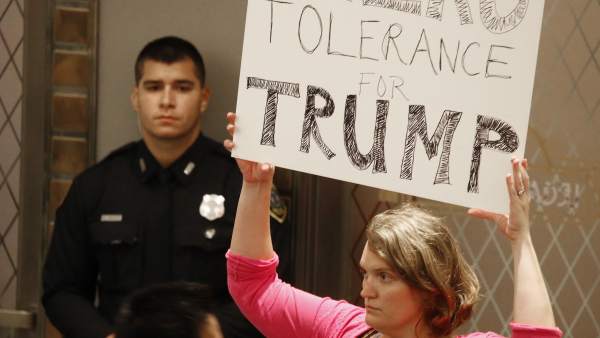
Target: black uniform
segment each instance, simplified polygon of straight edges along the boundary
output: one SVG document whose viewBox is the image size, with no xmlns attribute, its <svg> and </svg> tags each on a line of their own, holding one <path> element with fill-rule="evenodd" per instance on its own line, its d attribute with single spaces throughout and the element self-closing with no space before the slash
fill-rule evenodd
<svg viewBox="0 0 600 338">
<path fill-rule="evenodd" d="M 177 280 L 200 282 L 211 286 L 219 304 L 216 313 L 226 337 L 253 337 L 259 335 L 240 313 L 227 292 L 225 252 L 229 246 L 242 178 L 235 162 L 221 144 L 201 135 L 185 153 L 168 168 L 162 168 L 141 140 L 121 148 L 77 177 L 62 205 L 57 211 L 54 232 L 44 268 L 44 290 L 43 301 L 48 317 L 65 336 L 83 338 L 104 337 L 113 332 L 112 321 L 122 301 L 132 290 L 152 284 Z M 224 205 L 224 215 L 211 221 L 200 214 L 200 207 L 206 195 L 209 201 L 204 204 Z M 272 230 L 277 233 L 280 224 Z M 94 306 L 97 291 L 98 304 Z"/>
</svg>

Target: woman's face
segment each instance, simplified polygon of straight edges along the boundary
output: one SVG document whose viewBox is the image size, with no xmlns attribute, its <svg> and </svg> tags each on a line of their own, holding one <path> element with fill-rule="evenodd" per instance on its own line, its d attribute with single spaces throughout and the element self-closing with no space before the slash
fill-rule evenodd
<svg viewBox="0 0 600 338">
<path fill-rule="evenodd" d="M 363 276 L 361 295 L 364 300 L 366 311 L 366 323 L 373 328 L 387 336 L 403 336 L 407 334 L 411 335 L 415 333 L 415 328 L 422 314 L 422 303 L 418 293 L 400 278 L 398 274 L 385 260 L 370 250 L 367 242 L 364 248 L 360 262 Z"/>
</svg>

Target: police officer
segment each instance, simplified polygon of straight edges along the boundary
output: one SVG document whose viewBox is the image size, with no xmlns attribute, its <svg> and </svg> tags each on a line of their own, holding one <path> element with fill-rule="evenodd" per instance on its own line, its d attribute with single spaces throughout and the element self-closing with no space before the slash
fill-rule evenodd
<svg viewBox="0 0 600 338">
<path fill-rule="evenodd" d="M 210 286 L 218 304 L 215 310 L 225 337 L 251 337 L 260 336 L 240 313 L 227 292 L 225 252 L 229 245 L 241 184 L 241 177 L 235 162 L 221 144 L 201 134 L 201 115 L 205 110 L 211 93 L 205 84 L 205 71 L 202 57 L 191 43 L 176 37 L 164 37 L 148 43 L 137 57 L 135 68 L 135 86 L 131 95 L 131 102 L 138 116 L 142 140 L 127 145 L 117 150 L 75 178 L 68 194 L 56 215 L 54 232 L 44 268 L 44 288 L 43 303 L 50 321 L 67 337 L 94 338 L 112 336 L 113 330 L 112 321 L 121 303 L 133 290 L 153 284 L 180 280 L 200 282 Z M 284 228 L 280 225 L 273 225 L 273 233 Z"/>
</svg>

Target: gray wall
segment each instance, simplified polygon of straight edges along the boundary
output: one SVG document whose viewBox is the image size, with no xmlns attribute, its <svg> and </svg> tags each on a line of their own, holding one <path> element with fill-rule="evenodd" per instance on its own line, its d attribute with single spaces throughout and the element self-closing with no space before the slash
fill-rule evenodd
<svg viewBox="0 0 600 338">
<path fill-rule="evenodd" d="M 203 129 L 207 135 L 221 141 L 225 136 L 224 114 L 235 109 L 245 18 L 246 1 L 232 0 L 185 0 L 169 1 L 147 0 L 104 0 L 99 2 L 99 44 L 97 158 L 99 160 L 115 148 L 127 142 L 139 138 L 136 115 L 129 104 L 129 96 L 133 83 L 133 65 L 138 52 L 150 40 L 166 35 L 177 35 L 189 40 L 196 45 L 204 56 L 207 69 L 207 85 L 213 89 L 213 95 L 204 119 Z"/>
</svg>

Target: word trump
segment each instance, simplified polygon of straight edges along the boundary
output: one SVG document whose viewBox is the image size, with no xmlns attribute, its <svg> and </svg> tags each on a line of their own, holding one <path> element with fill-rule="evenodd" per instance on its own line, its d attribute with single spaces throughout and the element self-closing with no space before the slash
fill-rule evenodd
<svg viewBox="0 0 600 338">
<path fill-rule="evenodd" d="M 428 125 L 426 119 L 426 110 L 424 105 L 409 105 L 407 127 L 400 173 L 400 179 L 408 180 L 412 179 L 417 138 L 421 141 L 429 160 L 439 155 L 439 163 L 433 184 L 450 184 L 449 172 L 451 147 L 455 132 L 461 120 L 462 112 L 448 110 L 444 111 L 432 135 L 428 135 Z M 356 131 L 357 95 L 346 95 L 342 130 L 346 155 L 356 169 L 363 171 L 371 167 L 373 174 L 386 173 L 385 142 L 389 104 L 389 100 L 381 99 L 376 100 L 376 111 L 373 141 L 369 152 L 361 153 L 358 148 Z M 482 150 L 491 149 L 507 153 L 513 153 L 518 149 L 519 139 L 515 129 L 506 122 L 491 116 L 477 115 L 467 191 L 471 193 L 479 193 L 479 172 Z M 319 129 L 318 120 L 331 117 L 336 109 L 334 101 L 327 89 L 307 84 L 305 105 L 301 136 L 299 143 L 299 151 L 309 153 L 312 139 L 328 161 L 336 156 L 336 152 L 327 145 Z M 279 95 L 300 98 L 300 85 L 295 83 L 276 81 L 252 77 L 247 77 L 246 89 L 262 89 L 267 91 L 267 95 L 260 145 L 276 147 L 276 123 Z M 316 107 L 316 97 L 325 104 Z M 496 133 L 499 137 L 491 138 L 491 132 Z"/>
</svg>

